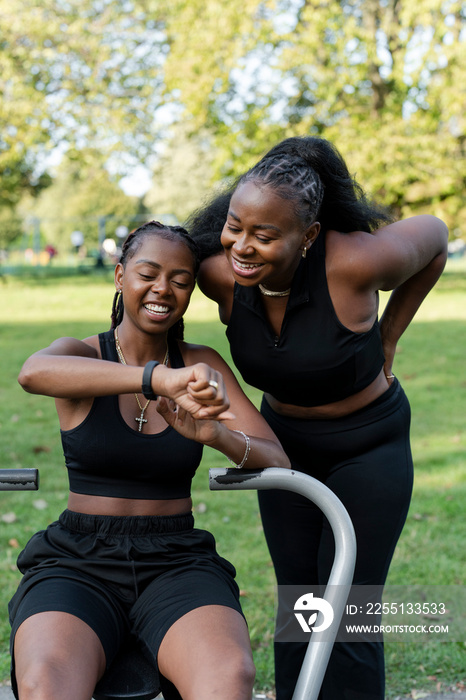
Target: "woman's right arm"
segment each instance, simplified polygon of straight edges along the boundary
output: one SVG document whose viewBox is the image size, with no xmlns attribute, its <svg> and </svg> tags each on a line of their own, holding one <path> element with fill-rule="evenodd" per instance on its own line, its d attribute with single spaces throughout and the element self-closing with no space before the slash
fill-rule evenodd
<svg viewBox="0 0 466 700">
<path fill-rule="evenodd" d="M 96 336 L 82 341 L 72 338 L 62 338 L 55 341 L 48 347 L 35 353 L 25 362 L 18 378 L 19 383 L 28 392 L 71 401 L 75 407 L 79 402 L 102 396 L 137 393 L 141 392 L 144 367 L 127 365 L 100 359 L 98 356 Z M 207 364 L 201 362 L 188 367 L 172 369 L 159 364 L 152 373 L 152 389 L 157 394 L 172 399 L 194 417 L 210 418 L 220 420 L 232 417 L 228 411 L 229 400 L 223 386 L 219 381 L 218 372 Z M 220 390 L 214 393 L 209 382 L 213 380 L 219 382 Z"/>
<path fill-rule="evenodd" d="M 18 380 L 23 389 L 30 393 L 76 400 L 108 395 L 130 393 L 141 390 L 142 368 L 120 365 L 116 363 L 99 359 L 94 339 L 90 338 L 83 341 L 73 338 L 60 338 L 47 347 L 35 353 L 26 360 L 19 375 Z"/>
</svg>

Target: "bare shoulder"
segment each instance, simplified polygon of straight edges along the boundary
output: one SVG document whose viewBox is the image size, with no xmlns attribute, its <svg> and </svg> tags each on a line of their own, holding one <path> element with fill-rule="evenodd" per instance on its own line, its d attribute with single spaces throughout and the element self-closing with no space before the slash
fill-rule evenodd
<svg viewBox="0 0 466 700">
<path fill-rule="evenodd" d="M 368 233 L 361 231 L 355 231 L 347 233 L 342 233 L 335 230 L 328 230 L 326 234 L 326 263 L 328 267 L 330 265 L 339 266 L 343 264 L 349 265 L 355 263 L 359 256 L 366 246 L 371 244 L 374 234 Z"/>
<path fill-rule="evenodd" d="M 225 367 L 228 368 L 227 364 L 220 354 L 214 349 L 208 346 L 197 344 L 187 343 L 183 341 L 180 344 L 180 348 L 184 361 L 186 365 L 192 365 L 198 363 L 206 363 L 218 370 L 223 372 Z"/>
<path fill-rule="evenodd" d="M 58 355 L 66 355 L 73 356 L 88 357 L 93 359 L 100 358 L 100 346 L 98 336 L 91 336 L 82 340 L 71 337 L 65 337 L 59 338 L 52 342 L 50 346 L 39 352 L 43 354 Z"/>
<path fill-rule="evenodd" d="M 224 253 L 219 253 L 203 260 L 201 264 L 197 279 L 198 285 L 203 293 L 218 304 L 220 317 L 223 323 L 228 323 L 231 311 L 233 301 L 234 285 L 234 279 L 230 268 Z"/>
<path fill-rule="evenodd" d="M 198 282 L 199 286 L 204 293 L 215 301 L 219 301 L 222 297 L 225 291 L 234 287 L 234 279 L 228 263 L 225 254 L 222 252 L 204 259 L 201 263 L 198 275 Z"/>
<path fill-rule="evenodd" d="M 355 231 L 348 233 L 343 233 L 333 230 L 329 230 L 326 234 L 326 247 L 325 258 L 327 275 L 336 278 L 352 278 L 364 264 L 363 262 L 374 242 L 374 235 L 363 231 Z"/>
<path fill-rule="evenodd" d="M 327 274 L 345 281 L 354 287 L 366 288 L 391 289 L 408 277 L 423 269 L 435 256 L 446 254 L 448 235 L 448 229 L 442 221 L 433 216 L 422 215 L 389 224 L 371 233 L 356 231 L 349 233 L 341 233 L 328 230 L 326 242 L 326 262 Z"/>
</svg>

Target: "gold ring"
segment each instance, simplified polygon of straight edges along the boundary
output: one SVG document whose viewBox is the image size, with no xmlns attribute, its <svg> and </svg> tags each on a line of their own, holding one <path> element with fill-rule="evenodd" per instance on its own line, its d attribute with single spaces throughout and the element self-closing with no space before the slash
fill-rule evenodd
<svg viewBox="0 0 466 700">
<path fill-rule="evenodd" d="M 386 375 L 386 378 L 389 379 L 395 378 L 395 375 L 391 374 L 390 375 Z"/>
<path fill-rule="evenodd" d="M 210 380 L 209 382 L 209 386 L 213 387 L 216 390 L 218 390 L 218 382 L 214 380 Z"/>
</svg>

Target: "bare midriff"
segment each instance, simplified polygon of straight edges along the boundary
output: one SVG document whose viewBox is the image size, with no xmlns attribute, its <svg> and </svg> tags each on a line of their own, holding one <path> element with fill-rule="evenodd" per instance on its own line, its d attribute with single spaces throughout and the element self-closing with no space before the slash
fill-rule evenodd
<svg viewBox="0 0 466 700">
<path fill-rule="evenodd" d="M 270 406 L 277 414 L 290 417 L 306 419 L 326 419 L 341 418 L 365 407 L 384 393 L 389 388 L 389 383 L 382 369 L 374 381 L 361 391 L 351 396 L 344 399 L 327 405 L 307 407 L 294 405 L 283 403 L 274 398 L 271 394 L 265 393 L 264 395 Z"/>
<path fill-rule="evenodd" d="M 68 499 L 68 509 L 74 512 L 96 515 L 123 516 L 166 516 L 190 513 L 192 509 L 192 501 L 190 497 L 178 499 L 155 500 L 147 499 L 133 499 L 86 495 L 70 492 Z"/>
</svg>

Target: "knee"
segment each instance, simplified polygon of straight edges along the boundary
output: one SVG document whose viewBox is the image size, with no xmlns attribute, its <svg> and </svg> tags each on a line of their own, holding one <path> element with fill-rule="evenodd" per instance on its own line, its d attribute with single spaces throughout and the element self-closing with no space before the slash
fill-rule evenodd
<svg viewBox="0 0 466 700">
<path fill-rule="evenodd" d="M 29 664 L 20 675 L 18 673 L 16 679 L 18 687 L 19 697 L 23 700 L 48 700 L 58 697 L 58 692 L 63 691 L 63 686 L 60 681 L 61 675 L 60 670 L 52 663 L 37 661 Z"/>
<path fill-rule="evenodd" d="M 243 688 L 248 691 L 252 691 L 256 674 L 256 669 L 251 654 L 247 651 L 239 648 L 235 653 L 231 654 L 219 664 L 219 671 L 224 680 L 230 687 Z"/>
</svg>

